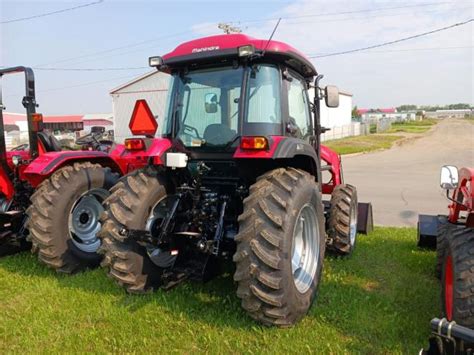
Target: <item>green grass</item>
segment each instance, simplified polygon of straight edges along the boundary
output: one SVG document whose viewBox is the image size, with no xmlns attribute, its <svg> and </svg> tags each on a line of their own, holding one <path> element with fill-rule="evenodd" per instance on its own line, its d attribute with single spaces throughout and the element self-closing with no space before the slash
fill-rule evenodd
<svg viewBox="0 0 474 355">
<path fill-rule="evenodd" d="M 438 123 L 438 121 L 434 119 L 426 119 L 419 121 L 414 121 L 398 122 L 392 123 L 392 128 L 385 133 L 397 133 L 401 132 L 410 133 L 423 133 L 427 131 L 434 125 Z"/>
<path fill-rule="evenodd" d="M 399 136 L 375 134 L 370 135 L 350 137 L 336 140 L 332 140 L 323 142 L 322 144 L 328 147 L 336 152 L 341 155 L 372 151 L 382 149 L 387 149 L 391 147 L 394 142 L 404 137 Z"/>
<path fill-rule="evenodd" d="M 467 116 L 469 117 L 465 117 L 464 119 L 473 124 L 474 124 L 474 116 Z"/>
<path fill-rule="evenodd" d="M 416 249 L 416 231 L 412 229 L 378 228 L 370 236 L 360 236 L 356 251 L 350 259 L 326 258 L 323 278 L 318 298 L 305 319 L 295 327 L 288 329 L 267 328 L 256 324 L 245 315 L 235 294 L 235 286 L 230 276 L 224 276 L 206 284 L 185 283 L 170 291 L 138 296 L 127 295 L 106 277 L 104 270 L 95 270 L 69 277 L 56 274 L 42 266 L 28 253 L 0 259 L 0 353 L 8 353 L 65 353 L 75 352 L 126 353 L 277 353 L 409 353 L 414 354 L 428 342 L 430 318 L 438 315 L 438 283 L 434 276 L 435 253 Z"/>
</svg>

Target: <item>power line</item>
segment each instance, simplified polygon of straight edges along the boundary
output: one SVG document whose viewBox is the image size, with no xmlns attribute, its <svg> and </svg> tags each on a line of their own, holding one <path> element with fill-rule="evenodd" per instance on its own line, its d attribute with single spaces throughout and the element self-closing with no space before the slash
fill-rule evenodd
<svg viewBox="0 0 474 355">
<path fill-rule="evenodd" d="M 389 50 L 371 51 L 365 52 L 365 54 L 378 53 L 402 52 L 422 51 L 437 50 L 446 50 L 463 49 L 467 49 L 474 48 L 474 46 L 453 46 L 451 47 L 435 47 L 417 48 L 395 49 Z M 320 53 L 318 54 L 314 54 L 310 55 L 310 57 L 320 55 L 329 54 L 327 53 Z"/>
<path fill-rule="evenodd" d="M 430 31 L 414 35 L 391 41 L 355 49 L 337 52 L 322 55 L 314 56 L 308 56 L 312 59 L 329 57 L 348 54 L 367 50 L 389 45 L 406 41 L 417 38 L 423 37 L 432 34 L 444 31 L 456 27 L 465 25 L 474 21 L 474 18 L 463 22 L 458 23 L 448 26 Z"/>
<path fill-rule="evenodd" d="M 132 79 L 136 77 L 136 75 L 132 76 L 128 75 L 127 76 L 123 76 L 111 78 L 95 81 L 82 83 L 74 85 L 53 88 L 41 90 L 42 89 L 35 91 L 38 93 L 44 93 L 48 92 L 59 91 L 76 88 L 81 87 L 90 86 L 117 80 L 128 79 Z M 3 97 L 8 97 L 19 96 L 23 93 L 19 93 L 17 94 L 8 94 Z"/>
<path fill-rule="evenodd" d="M 67 12 L 99 4 L 105 1 L 103 0 L 99 0 L 97 1 L 96 1 L 73 7 L 63 9 L 54 11 L 31 16 L 3 21 L 0 22 L 0 24 L 6 24 L 10 23 L 24 21 L 39 18 L 48 16 L 61 13 Z"/>
<path fill-rule="evenodd" d="M 41 71 L 119 71 L 132 70 L 136 70 L 149 69 L 149 67 L 127 67 L 105 68 L 50 68 L 32 67 L 32 69 Z"/>
<path fill-rule="evenodd" d="M 290 22 L 286 21 L 283 23 L 287 26 L 307 24 L 318 24 L 327 23 L 352 21 L 372 19 L 376 19 L 390 17 L 396 17 L 405 15 L 409 15 L 413 14 L 412 10 L 411 12 L 402 12 L 383 14 L 379 14 L 364 16 L 348 17 L 333 19 L 317 20 L 317 22 L 314 20 L 306 21 L 308 20 L 298 21 L 292 21 Z M 444 16 L 448 11 L 455 11 L 468 10 L 472 9 L 471 5 L 470 7 L 460 7 L 452 8 L 448 10 L 442 9 L 435 9 L 423 11 L 423 14 L 436 14 L 441 12 Z M 247 27 L 258 27 L 253 25 Z"/>
<path fill-rule="evenodd" d="M 75 65 L 85 62 L 83 61 L 76 62 L 77 59 L 92 57 L 104 57 L 103 54 L 114 52 L 122 49 L 126 49 L 140 46 L 163 39 L 168 39 L 172 37 L 176 37 L 189 34 L 189 31 L 185 31 L 165 36 L 163 36 L 125 45 L 83 55 L 64 59 L 48 63 L 36 65 L 39 67 L 73 61 Z M 292 19 L 313 17 L 322 16 L 332 16 L 370 12 L 374 12 L 410 8 L 444 5 L 452 3 L 453 2 L 438 2 L 434 3 L 427 3 L 423 4 L 399 6 L 374 9 L 367 9 L 350 11 L 322 13 L 283 17 L 282 19 Z M 264 22 L 272 20 L 278 20 L 278 18 L 269 18 L 265 19 L 261 19 L 245 21 L 233 21 L 229 23 L 249 23 Z M 138 49 L 117 54 L 119 55 L 136 52 L 143 49 Z M 206 28 L 218 25 L 217 23 L 203 27 Z M 93 61 L 97 59 L 88 59 L 87 61 Z M 326 20 L 323 22 L 328 22 L 331 20 Z M 332 21 L 341 21 L 335 19 Z"/>
<path fill-rule="evenodd" d="M 294 16 L 283 16 L 280 18 L 285 20 L 290 19 L 306 18 L 322 16 L 335 16 L 351 14 L 363 13 L 384 11 L 389 10 L 401 9 L 410 8 L 418 8 L 423 7 L 444 5 L 448 4 L 452 4 L 454 2 L 437 2 L 433 3 L 428 3 L 413 5 L 407 5 L 392 7 L 369 9 L 356 10 L 339 12 L 331 12 L 310 14 Z M 274 18 L 268 18 L 251 20 L 243 21 L 233 21 L 229 23 L 241 24 L 250 23 L 258 23 L 277 20 L 281 17 Z"/>
<path fill-rule="evenodd" d="M 149 43 L 158 41 L 164 39 L 168 39 L 174 37 L 183 36 L 181 35 L 189 34 L 189 31 L 183 31 L 185 32 L 180 32 L 165 36 L 162 36 L 126 45 L 118 47 L 111 48 L 78 56 L 62 59 L 53 62 L 42 64 L 38 64 L 38 67 L 42 67 L 47 65 L 56 64 L 73 61 L 83 58 L 92 57 L 103 54 L 113 52 L 124 49 L 141 46 L 141 45 Z"/>
<path fill-rule="evenodd" d="M 101 80 L 91 82 L 87 82 L 79 84 L 69 86 L 53 88 L 43 90 L 39 90 L 36 92 L 40 93 L 63 90 L 75 88 L 87 86 L 99 84 L 116 80 L 129 78 L 127 79 L 131 79 L 137 76 L 133 76 L 127 75 L 128 76 L 123 76 L 117 77 Z"/>
</svg>

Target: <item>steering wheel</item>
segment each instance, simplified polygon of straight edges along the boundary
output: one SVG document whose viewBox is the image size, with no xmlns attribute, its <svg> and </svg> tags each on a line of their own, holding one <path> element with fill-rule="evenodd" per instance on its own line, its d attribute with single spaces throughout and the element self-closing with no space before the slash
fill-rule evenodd
<svg viewBox="0 0 474 355">
<path fill-rule="evenodd" d="M 184 124 L 183 125 L 183 134 L 191 136 L 195 138 L 202 139 L 199 134 L 198 130 L 194 127 Z M 186 131 L 194 133 L 194 135 L 186 132 Z"/>
<path fill-rule="evenodd" d="M 91 134 L 87 134 L 87 135 L 77 138 L 75 143 L 78 145 L 86 145 L 91 144 L 94 140 Z"/>
</svg>

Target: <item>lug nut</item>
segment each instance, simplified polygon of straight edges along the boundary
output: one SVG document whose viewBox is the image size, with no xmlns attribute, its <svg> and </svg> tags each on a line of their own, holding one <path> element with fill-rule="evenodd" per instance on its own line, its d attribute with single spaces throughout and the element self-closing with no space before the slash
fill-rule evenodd
<svg viewBox="0 0 474 355">
<path fill-rule="evenodd" d="M 199 250 L 204 251 L 206 247 L 206 245 L 204 241 L 201 240 L 197 242 L 197 246 Z"/>
</svg>

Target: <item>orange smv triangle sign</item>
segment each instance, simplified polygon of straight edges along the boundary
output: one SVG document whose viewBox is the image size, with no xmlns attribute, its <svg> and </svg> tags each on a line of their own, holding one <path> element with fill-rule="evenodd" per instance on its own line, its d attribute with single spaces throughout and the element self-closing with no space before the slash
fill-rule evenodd
<svg viewBox="0 0 474 355">
<path fill-rule="evenodd" d="M 137 135 L 154 136 L 158 128 L 158 124 L 149 107 L 145 99 L 141 99 L 137 100 L 135 105 L 129 125 L 129 127 L 133 135 Z"/>
</svg>

